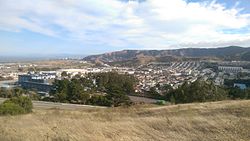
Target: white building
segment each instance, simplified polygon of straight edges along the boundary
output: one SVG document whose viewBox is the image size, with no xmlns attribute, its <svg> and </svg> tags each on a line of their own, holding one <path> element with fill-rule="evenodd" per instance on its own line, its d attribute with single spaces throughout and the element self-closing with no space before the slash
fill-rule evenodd
<svg viewBox="0 0 250 141">
<path fill-rule="evenodd" d="M 241 67 L 236 67 L 224 66 L 220 66 L 218 67 L 219 71 L 221 71 L 229 73 L 236 73 L 244 71 L 243 70 L 243 68 Z"/>
</svg>

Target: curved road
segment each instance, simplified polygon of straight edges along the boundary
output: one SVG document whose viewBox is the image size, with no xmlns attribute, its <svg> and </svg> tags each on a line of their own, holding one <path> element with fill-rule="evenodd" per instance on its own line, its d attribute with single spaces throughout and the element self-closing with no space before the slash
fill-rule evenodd
<svg viewBox="0 0 250 141">
<path fill-rule="evenodd" d="M 60 103 L 51 102 L 39 101 L 32 101 L 34 108 L 50 109 L 52 108 L 67 109 L 73 110 L 77 109 L 96 108 L 108 108 L 106 107 L 97 106 L 85 105 L 76 104 Z M 4 98 L 0 98 L 0 103 L 1 103 L 7 99 Z"/>
</svg>

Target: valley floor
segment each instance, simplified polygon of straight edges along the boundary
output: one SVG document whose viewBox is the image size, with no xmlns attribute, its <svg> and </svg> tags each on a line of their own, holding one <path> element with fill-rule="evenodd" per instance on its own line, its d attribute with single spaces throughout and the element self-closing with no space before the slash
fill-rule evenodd
<svg viewBox="0 0 250 141">
<path fill-rule="evenodd" d="M 202 141 L 250 141 L 250 100 L 246 100 L 244 101 L 227 101 L 207 103 L 200 103 L 177 105 L 165 106 L 161 107 L 157 106 L 136 106 L 129 108 L 115 108 L 74 110 L 50 109 L 34 109 L 33 113 L 25 115 L 15 116 L 4 116 L 0 117 L 0 141 L 65 141 L 69 140 L 76 141 L 142 141 L 150 140 L 155 141 Z"/>
</svg>

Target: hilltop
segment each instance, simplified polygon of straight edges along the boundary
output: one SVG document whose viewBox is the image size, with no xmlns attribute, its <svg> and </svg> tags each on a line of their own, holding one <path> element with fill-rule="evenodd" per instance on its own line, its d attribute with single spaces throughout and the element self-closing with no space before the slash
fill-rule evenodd
<svg viewBox="0 0 250 141">
<path fill-rule="evenodd" d="M 238 140 L 247 141 L 250 139 L 250 100 L 245 100 L 243 101 L 227 101 L 203 103 L 184 104 L 180 105 L 160 106 L 152 106 L 148 105 L 140 106 L 135 106 L 128 108 L 87 109 L 85 110 L 68 110 L 52 109 L 48 110 L 40 109 L 35 109 L 33 113 L 27 115 L 0 117 L 0 140 L 5 141 L 19 141 L 26 140 L 39 141 L 46 140 L 65 141 L 69 140 L 80 141 L 88 140 L 95 141 L 116 141 L 123 140 L 130 141 L 135 140 L 140 141 L 144 140 L 167 141 L 177 140 L 190 141 L 217 141 L 240 141 Z"/>
<path fill-rule="evenodd" d="M 84 58 L 85 61 L 100 62 L 112 64 L 117 64 L 121 63 L 126 64 L 142 64 L 154 61 L 159 62 L 165 62 L 183 60 L 194 60 L 207 59 L 228 60 L 250 61 L 250 48 L 247 48 L 235 46 L 229 46 L 231 47 L 213 48 L 186 48 L 182 49 L 166 50 L 126 50 L 114 52 L 106 53 L 98 55 L 94 55 L 88 56 Z"/>
</svg>

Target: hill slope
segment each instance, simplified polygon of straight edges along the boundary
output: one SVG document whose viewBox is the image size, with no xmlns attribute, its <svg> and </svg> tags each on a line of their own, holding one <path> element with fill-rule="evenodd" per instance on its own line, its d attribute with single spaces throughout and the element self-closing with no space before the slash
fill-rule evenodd
<svg viewBox="0 0 250 141">
<path fill-rule="evenodd" d="M 98 62 L 98 61 L 107 63 L 110 62 L 124 62 L 133 60 L 133 62 L 137 62 L 140 63 L 146 60 L 146 62 L 151 61 L 168 61 L 179 60 L 185 58 L 193 59 L 196 58 L 216 58 L 224 60 L 250 60 L 250 56 L 247 55 L 250 54 L 250 48 L 246 48 L 234 46 L 229 46 L 231 47 L 217 48 L 188 48 L 184 49 L 168 50 L 126 50 L 108 53 L 97 55 L 88 56 L 84 58 L 84 60 L 89 61 L 93 61 Z"/>
<path fill-rule="evenodd" d="M 133 107 L 128 109 L 116 108 L 75 111 L 54 109 L 48 110 L 36 109 L 33 114 L 11 117 L 0 117 L 0 140 L 3 141 L 30 140 L 34 141 L 53 140 L 96 141 L 116 141 L 123 140 L 130 141 L 135 140 L 140 141 L 144 140 L 167 141 L 179 140 L 188 141 L 229 141 L 227 140 L 234 141 L 249 141 L 250 137 L 250 100 L 246 101 L 226 101 L 209 103 L 177 105 L 160 107 Z"/>
</svg>

